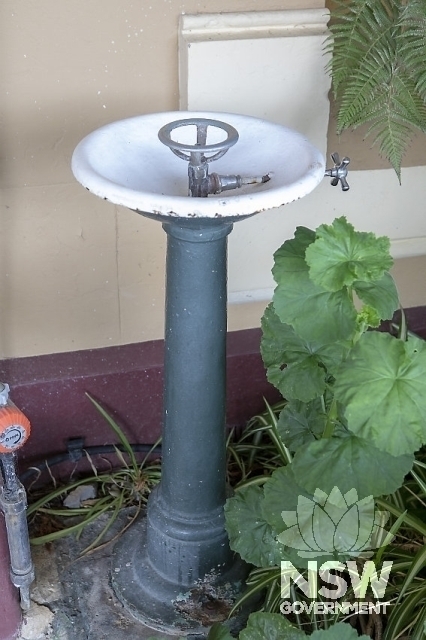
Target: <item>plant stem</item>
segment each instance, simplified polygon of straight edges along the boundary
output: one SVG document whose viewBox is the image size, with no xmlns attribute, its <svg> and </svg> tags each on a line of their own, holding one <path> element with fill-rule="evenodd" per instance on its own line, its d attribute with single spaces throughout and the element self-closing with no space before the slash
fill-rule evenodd
<svg viewBox="0 0 426 640">
<path fill-rule="evenodd" d="M 337 420 L 337 402 L 335 398 L 333 398 L 327 418 L 327 421 L 321 438 L 331 438 L 334 432 L 336 420 Z"/>
<path fill-rule="evenodd" d="M 400 309 L 401 317 L 398 334 L 398 338 L 405 342 L 407 341 L 408 333 L 408 331 L 406 317 L 404 310 L 401 305 Z"/>
</svg>

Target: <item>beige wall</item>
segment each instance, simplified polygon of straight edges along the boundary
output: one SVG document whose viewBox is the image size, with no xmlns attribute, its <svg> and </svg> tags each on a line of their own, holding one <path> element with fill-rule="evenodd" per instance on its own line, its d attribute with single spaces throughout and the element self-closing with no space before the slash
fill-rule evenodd
<svg viewBox="0 0 426 640">
<path fill-rule="evenodd" d="M 2 0 L 0 7 L 0 74 L 1 78 L 0 131 L 0 357 L 33 355 L 137 342 L 163 337 L 164 234 L 160 225 L 89 195 L 73 178 L 69 167 L 72 151 L 83 135 L 108 122 L 137 114 L 177 109 L 178 101 L 177 31 L 179 14 L 207 12 L 269 10 L 324 7 L 322 0 L 224 0 L 197 1 L 157 0 Z M 424 258 L 399 260 L 396 272 L 404 285 L 403 298 L 410 305 L 426 303 L 422 277 L 409 278 L 412 268 L 421 273 L 425 266 Z M 230 307 L 230 329 L 257 325 L 264 303 L 260 302 Z"/>
</svg>

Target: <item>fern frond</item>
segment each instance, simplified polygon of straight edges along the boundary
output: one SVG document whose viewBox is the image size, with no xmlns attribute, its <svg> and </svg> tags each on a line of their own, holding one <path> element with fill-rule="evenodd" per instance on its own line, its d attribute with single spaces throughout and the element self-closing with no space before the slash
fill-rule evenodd
<svg viewBox="0 0 426 640">
<path fill-rule="evenodd" d="M 426 0 L 410 0 L 402 10 L 399 23 L 400 30 L 398 36 L 399 55 L 404 64 L 415 81 L 417 90 L 424 100 L 426 99 Z"/>
<path fill-rule="evenodd" d="M 401 166 L 403 156 L 413 136 L 413 128 L 395 119 L 392 113 L 388 111 L 386 120 L 381 119 L 371 125 L 366 135 L 373 134 L 374 140 L 374 144 L 378 144 L 380 154 L 390 162 L 397 175 L 399 182 L 401 182 Z"/>
<path fill-rule="evenodd" d="M 337 0 L 337 9 L 332 11 L 331 38 L 325 46 L 334 53 L 329 70 L 332 76 L 334 94 L 338 104 L 337 129 L 339 133 L 345 129 L 367 123 L 371 126 L 367 134 L 373 136 L 373 145 L 377 143 L 380 153 L 391 163 L 400 179 L 402 158 L 413 136 L 415 129 L 426 131 L 426 0 Z"/>
<path fill-rule="evenodd" d="M 403 122 L 410 126 L 424 131 L 426 126 L 426 105 L 417 92 L 415 84 L 402 68 L 398 67 L 397 69 L 386 70 L 380 83 L 373 84 L 379 73 L 365 78 L 365 82 L 368 88 L 358 93 L 355 88 L 348 89 L 342 102 L 342 109 L 338 117 L 338 130 L 341 131 L 349 126 L 358 126 L 380 118 L 387 119 L 389 113 L 393 113 L 395 122 Z M 342 119 L 345 115 L 346 120 Z"/>
<path fill-rule="evenodd" d="M 330 27 L 332 41 L 327 44 L 333 48 L 333 56 L 330 67 L 335 95 L 337 94 L 341 83 L 345 83 L 352 72 L 358 68 L 373 49 L 380 51 L 379 41 L 386 38 L 386 34 L 394 29 L 395 22 L 396 0 L 389 0 L 385 3 L 375 0 L 354 0 L 350 2 L 338 1 L 338 8 L 332 12 L 333 23 Z"/>
<path fill-rule="evenodd" d="M 340 89 L 340 107 L 337 120 L 338 133 L 351 126 L 357 126 L 364 121 L 367 112 L 371 107 L 375 112 L 376 108 L 375 103 L 380 95 L 384 92 L 391 82 L 395 56 L 393 47 L 386 47 L 382 44 L 380 53 L 371 48 L 359 67 L 353 70 L 351 76 L 347 80 L 346 85 Z"/>
</svg>

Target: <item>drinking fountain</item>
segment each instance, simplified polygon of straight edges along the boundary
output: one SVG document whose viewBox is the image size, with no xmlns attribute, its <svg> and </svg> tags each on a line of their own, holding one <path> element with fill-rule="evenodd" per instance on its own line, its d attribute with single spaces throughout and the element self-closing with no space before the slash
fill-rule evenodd
<svg viewBox="0 0 426 640">
<path fill-rule="evenodd" d="M 320 183 L 325 174 L 324 157 L 302 135 L 282 126 L 249 116 L 204 112 L 175 112 L 144 115 L 112 123 L 89 134 L 77 147 L 72 157 L 72 170 L 77 180 L 95 195 L 161 222 L 167 235 L 162 481 L 149 497 L 147 515 L 130 527 L 115 546 L 110 577 L 117 597 L 134 616 L 152 628 L 178 635 L 199 633 L 215 620 L 224 618 L 241 587 L 245 569 L 230 550 L 224 524 L 223 506 L 227 496 L 225 439 L 227 237 L 235 222 L 306 196 Z M 335 167 L 326 173 L 346 189 L 347 157 L 342 161 L 334 155 Z"/>
</svg>

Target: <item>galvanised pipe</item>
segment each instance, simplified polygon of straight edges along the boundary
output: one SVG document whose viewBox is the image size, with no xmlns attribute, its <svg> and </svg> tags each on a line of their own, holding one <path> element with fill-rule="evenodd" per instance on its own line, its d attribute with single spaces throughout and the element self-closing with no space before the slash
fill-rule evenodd
<svg viewBox="0 0 426 640">
<path fill-rule="evenodd" d="M 0 382 L 0 558 L 0 640 L 13 640 L 17 637 L 21 623 L 21 608 L 27 610 L 30 605 L 30 585 L 34 578 L 34 572 L 31 558 L 26 517 L 26 493 L 16 474 L 14 457 L 16 452 L 28 439 L 31 427 L 28 419 L 9 398 L 9 385 Z"/>
<path fill-rule="evenodd" d="M 18 636 L 21 625 L 22 615 L 20 605 L 19 591 L 12 583 L 10 579 L 10 560 L 4 516 L 0 511 L 0 615 L 0 640 L 15 640 Z"/>
</svg>

